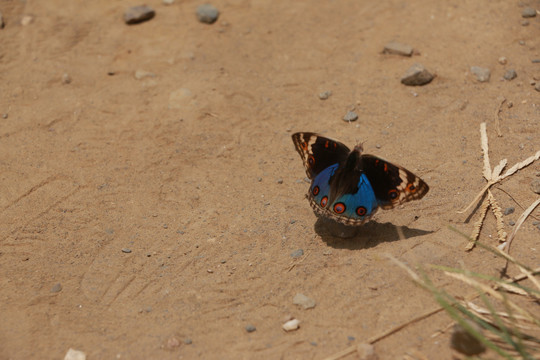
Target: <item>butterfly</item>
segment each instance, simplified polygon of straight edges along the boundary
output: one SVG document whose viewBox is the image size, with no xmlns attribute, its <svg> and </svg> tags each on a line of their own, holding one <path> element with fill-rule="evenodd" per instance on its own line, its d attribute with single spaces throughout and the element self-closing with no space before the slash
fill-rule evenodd
<svg viewBox="0 0 540 360">
<path fill-rule="evenodd" d="M 362 144 L 356 145 L 352 151 L 341 142 L 312 133 L 306 132 L 300 132 L 292 135 L 294 144 L 303 161 L 307 176 L 312 181 L 307 196 L 314 211 L 318 216 L 331 219 L 346 225 L 361 225 L 370 219 L 379 208 L 390 209 L 408 201 L 421 199 L 429 190 L 428 185 L 420 178 L 404 168 L 372 155 L 362 154 L 363 148 Z"/>
</svg>

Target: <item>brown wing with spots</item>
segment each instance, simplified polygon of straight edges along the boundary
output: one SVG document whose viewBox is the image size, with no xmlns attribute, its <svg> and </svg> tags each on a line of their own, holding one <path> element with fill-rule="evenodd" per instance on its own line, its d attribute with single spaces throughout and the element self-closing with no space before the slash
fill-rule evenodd
<svg viewBox="0 0 540 360">
<path fill-rule="evenodd" d="M 340 163 L 346 159 L 350 151 L 348 147 L 338 141 L 327 138 L 314 133 L 296 133 L 292 135 L 292 139 L 296 148 L 302 159 L 309 179 L 313 179 L 315 177 L 322 171 L 333 164 Z"/>
<path fill-rule="evenodd" d="M 361 156 L 362 169 L 370 181 L 376 197 L 383 209 L 390 209 L 398 205 L 408 201 L 421 199 L 428 191 L 429 187 L 422 179 L 406 169 L 402 167 L 395 165 L 375 156 L 366 154 Z"/>
</svg>

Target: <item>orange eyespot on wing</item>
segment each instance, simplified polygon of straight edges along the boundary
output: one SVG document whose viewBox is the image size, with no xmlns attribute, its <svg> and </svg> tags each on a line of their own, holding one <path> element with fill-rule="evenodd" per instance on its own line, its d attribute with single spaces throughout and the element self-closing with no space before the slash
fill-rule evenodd
<svg viewBox="0 0 540 360">
<path fill-rule="evenodd" d="M 321 200 L 320 204 L 322 208 L 326 207 L 328 201 L 328 197 L 326 196 L 324 196 Z"/>
<path fill-rule="evenodd" d="M 333 208 L 333 209 L 335 213 L 339 214 L 343 213 L 346 209 L 346 207 L 344 203 L 336 203 Z"/>
<path fill-rule="evenodd" d="M 366 215 L 367 211 L 365 207 L 361 206 L 356 209 L 356 211 L 357 215 L 362 217 Z"/>
</svg>

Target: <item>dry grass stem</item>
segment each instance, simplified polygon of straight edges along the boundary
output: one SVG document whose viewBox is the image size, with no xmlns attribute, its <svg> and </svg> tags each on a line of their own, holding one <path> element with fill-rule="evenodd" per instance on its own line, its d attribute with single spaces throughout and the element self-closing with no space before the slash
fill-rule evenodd
<svg viewBox="0 0 540 360">
<path fill-rule="evenodd" d="M 484 160 L 483 175 L 487 181 L 491 180 L 491 173 L 492 175 L 489 157 L 489 153 L 488 140 L 486 128 L 486 124 L 485 122 L 480 124 L 481 142 L 481 146 Z"/>
<path fill-rule="evenodd" d="M 468 251 L 472 250 L 475 246 L 476 242 L 477 241 L 486 215 L 490 205 L 489 202 L 483 202 L 482 207 L 479 218 L 475 224 L 470 239 L 469 243 L 466 245 L 465 250 Z"/>
<path fill-rule="evenodd" d="M 498 137 L 502 137 L 503 135 L 500 126 L 500 116 L 502 111 L 502 107 L 507 100 L 506 98 L 502 98 L 497 110 L 495 118 L 496 129 Z"/>
<path fill-rule="evenodd" d="M 488 200 L 496 219 L 496 223 L 498 238 L 501 243 L 505 241 L 506 239 L 507 234 L 504 230 L 504 220 L 502 212 L 502 210 L 490 190 L 488 190 Z"/>
</svg>

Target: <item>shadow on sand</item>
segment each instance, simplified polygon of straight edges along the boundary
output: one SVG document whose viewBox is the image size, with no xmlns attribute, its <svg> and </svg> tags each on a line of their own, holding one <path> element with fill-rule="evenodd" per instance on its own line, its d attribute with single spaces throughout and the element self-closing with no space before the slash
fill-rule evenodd
<svg viewBox="0 0 540 360">
<path fill-rule="evenodd" d="M 314 226 L 316 233 L 330 246 L 334 248 L 356 250 L 374 247 L 383 242 L 390 242 L 413 237 L 421 236 L 432 233 L 434 231 L 429 231 L 411 228 L 404 226 L 397 226 L 390 223 L 379 223 L 371 221 L 361 226 L 347 226 L 329 219 L 318 218 Z"/>
</svg>

